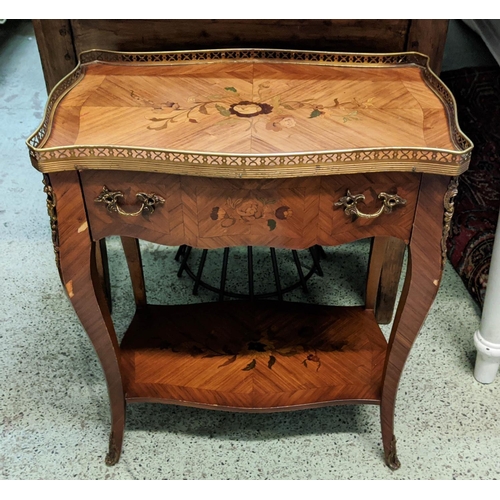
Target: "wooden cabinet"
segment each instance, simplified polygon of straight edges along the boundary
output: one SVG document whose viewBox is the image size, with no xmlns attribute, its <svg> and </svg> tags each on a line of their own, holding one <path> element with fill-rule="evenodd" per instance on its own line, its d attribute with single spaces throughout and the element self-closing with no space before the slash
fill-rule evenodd
<svg viewBox="0 0 500 500">
<path fill-rule="evenodd" d="M 52 92 L 41 127 L 27 140 L 33 165 L 44 174 L 56 254 L 63 285 L 95 348 L 105 372 L 111 402 L 112 430 L 107 464 L 118 461 L 123 439 L 126 404 L 148 401 L 234 411 L 278 411 L 348 403 L 380 405 L 385 458 L 391 469 L 399 467 L 393 434 L 395 397 L 404 364 L 439 287 L 458 176 L 468 168 L 472 145 L 458 127 L 454 99 L 429 67 L 427 57 L 417 53 L 363 54 L 257 49 L 231 49 L 150 53 L 128 53 L 94 50 L 82 53 L 80 64 Z M 373 236 L 374 240 L 367 282 L 365 307 L 347 308 L 267 301 L 236 301 L 180 306 L 148 305 L 137 238 L 167 245 L 187 245 L 204 249 L 255 245 L 296 249 L 337 245 Z M 117 340 L 98 272 L 97 243 L 109 235 L 121 235 L 131 274 L 137 311 L 120 345 Z M 389 342 L 382 335 L 374 312 L 385 254 L 393 239 L 409 247 L 408 273 Z"/>
</svg>

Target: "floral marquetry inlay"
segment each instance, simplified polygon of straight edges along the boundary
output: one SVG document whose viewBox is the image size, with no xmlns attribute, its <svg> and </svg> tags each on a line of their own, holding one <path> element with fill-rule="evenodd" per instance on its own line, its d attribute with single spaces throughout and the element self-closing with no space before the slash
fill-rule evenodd
<svg viewBox="0 0 500 500">
<path fill-rule="evenodd" d="M 252 49 L 138 54 L 119 53 L 96 50 L 84 53 L 77 68 L 55 88 L 50 98 L 42 124 L 28 140 L 32 162 L 41 172 L 48 173 L 79 168 L 158 171 L 187 175 L 234 178 L 304 177 L 350 173 L 401 171 L 433 173 L 452 176 L 461 174 L 468 166 L 472 145 L 458 127 L 453 96 L 427 66 L 427 57 L 417 54 L 344 54 Z"/>
<path fill-rule="evenodd" d="M 270 231 L 275 231 L 278 221 L 284 221 L 292 217 L 293 212 L 289 206 L 281 204 L 278 200 L 261 198 L 255 199 L 241 199 L 227 198 L 224 204 L 220 206 L 214 206 L 211 211 L 210 218 L 214 221 L 219 221 L 221 228 L 228 228 L 234 225 L 238 222 L 251 223 L 260 219 L 265 221 Z"/>
<path fill-rule="evenodd" d="M 267 330 L 259 334 L 255 332 L 249 331 L 243 337 L 237 334 L 231 342 L 221 345 L 212 333 L 203 339 L 190 337 L 186 334 L 175 342 L 164 340 L 158 347 L 162 350 L 170 350 L 174 352 L 188 352 L 192 357 L 207 358 L 219 358 L 218 370 L 228 367 L 240 359 L 245 359 L 249 362 L 240 370 L 247 372 L 256 369 L 259 365 L 272 371 L 276 363 L 288 358 L 294 358 L 296 362 L 296 371 L 299 375 L 302 370 L 310 369 L 317 372 L 321 369 L 323 356 L 327 353 L 339 352 L 346 352 L 353 349 L 346 340 L 332 341 L 325 336 L 322 331 L 316 331 L 313 327 L 303 326 L 295 333 L 298 339 L 296 343 L 291 342 L 290 332 L 284 332 L 274 325 L 270 325 Z"/>
<path fill-rule="evenodd" d="M 167 98 L 163 101 L 158 100 L 154 101 L 142 96 L 138 91 L 130 90 L 130 96 L 134 99 L 151 108 L 153 115 L 146 118 L 151 123 L 146 127 L 151 130 L 163 130 L 174 124 L 183 123 L 200 124 L 207 116 L 214 115 L 223 121 L 261 117 L 265 120 L 267 130 L 278 132 L 285 130 L 291 131 L 300 120 L 330 116 L 335 120 L 343 123 L 362 120 L 362 115 L 357 111 L 373 108 L 375 97 L 371 97 L 362 101 L 355 98 L 339 101 L 338 97 L 333 99 L 333 104 L 329 105 L 322 103 L 320 99 L 311 98 L 299 100 L 292 100 L 284 95 L 276 94 L 271 82 L 263 82 L 258 85 L 258 102 L 249 100 L 249 96 L 243 95 L 233 85 L 217 89 L 215 94 L 208 96 L 189 96 L 185 102 L 175 102 Z M 341 111 L 340 114 L 331 115 L 332 110 Z"/>
</svg>

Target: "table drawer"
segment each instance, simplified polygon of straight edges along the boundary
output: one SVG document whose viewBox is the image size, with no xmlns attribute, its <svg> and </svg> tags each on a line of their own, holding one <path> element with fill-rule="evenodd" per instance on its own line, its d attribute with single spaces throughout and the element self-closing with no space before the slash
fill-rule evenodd
<svg viewBox="0 0 500 500">
<path fill-rule="evenodd" d="M 194 247 L 211 248 L 242 245 L 306 248 L 315 244 L 335 245 L 370 236 L 395 236 L 407 241 L 410 235 L 420 181 L 420 174 L 402 173 L 383 173 L 342 175 L 325 177 L 253 180 L 210 178 L 151 173 L 85 170 L 80 173 L 92 237 L 96 240 L 112 235 L 130 236 L 167 245 L 187 244 Z"/>
</svg>

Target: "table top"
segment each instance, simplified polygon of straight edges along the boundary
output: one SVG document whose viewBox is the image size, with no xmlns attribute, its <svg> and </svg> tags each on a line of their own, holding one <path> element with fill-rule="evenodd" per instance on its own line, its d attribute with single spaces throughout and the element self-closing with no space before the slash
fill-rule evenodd
<svg viewBox="0 0 500 500">
<path fill-rule="evenodd" d="M 82 168 L 137 168 L 139 161 L 143 170 L 227 177 L 282 177 L 395 170 L 458 175 L 468 167 L 472 143 L 459 129 L 453 96 L 427 66 L 428 57 L 415 53 L 376 55 L 344 54 L 315 52 L 242 50 L 173 52 L 140 54 L 94 51 L 83 53 L 76 69 L 57 85 L 50 97 L 42 125 L 28 141 L 34 166 L 45 172 L 74 169 L 76 159 Z"/>
</svg>

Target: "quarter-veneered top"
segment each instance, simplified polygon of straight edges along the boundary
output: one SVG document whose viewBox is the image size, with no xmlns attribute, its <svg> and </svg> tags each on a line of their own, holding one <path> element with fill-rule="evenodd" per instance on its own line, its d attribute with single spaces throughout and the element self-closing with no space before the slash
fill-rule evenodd
<svg viewBox="0 0 500 500">
<path fill-rule="evenodd" d="M 84 52 L 78 67 L 55 88 L 49 99 L 44 122 L 28 141 L 34 165 L 41 171 L 48 172 L 78 168 L 108 168 L 146 170 L 226 177 L 283 177 L 392 170 L 407 170 L 453 175 L 461 174 L 468 166 L 472 144 L 458 128 L 454 98 L 428 67 L 426 56 L 414 53 L 385 55 L 253 50 L 243 50 L 133 54 L 99 51 Z"/>
</svg>

